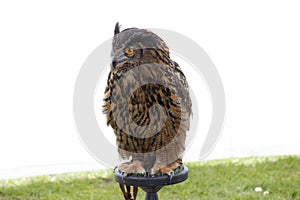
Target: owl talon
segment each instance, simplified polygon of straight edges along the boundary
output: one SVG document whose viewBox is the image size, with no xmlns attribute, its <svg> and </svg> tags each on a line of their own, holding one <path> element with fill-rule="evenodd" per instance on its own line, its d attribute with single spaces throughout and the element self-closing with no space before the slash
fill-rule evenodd
<svg viewBox="0 0 300 200">
<path fill-rule="evenodd" d="M 146 170 L 144 168 L 141 173 L 145 178 L 146 175 Z"/>
<path fill-rule="evenodd" d="M 171 178 L 169 179 L 171 182 L 173 175 L 174 177 L 174 173 L 175 174 L 173 170 L 171 170 L 170 172 L 169 170 L 168 176 Z"/>
<path fill-rule="evenodd" d="M 152 168 L 149 174 L 149 177 L 154 177 L 157 172 L 158 174 L 159 170 L 154 170 L 156 169 Z"/>
<path fill-rule="evenodd" d="M 121 172 L 122 178 L 127 176 L 128 174 L 125 172 L 123 171 Z"/>
<path fill-rule="evenodd" d="M 168 172 L 168 176 L 172 177 L 174 175 L 174 171 L 172 170 Z"/>
</svg>

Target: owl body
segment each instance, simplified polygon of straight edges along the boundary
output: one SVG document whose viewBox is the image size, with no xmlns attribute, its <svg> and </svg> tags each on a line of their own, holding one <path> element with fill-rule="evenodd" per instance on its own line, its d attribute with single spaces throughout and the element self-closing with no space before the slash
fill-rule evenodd
<svg viewBox="0 0 300 200">
<path fill-rule="evenodd" d="M 189 128 L 190 117 L 191 113 L 191 101 L 188 89 L 188 84 L 184 75 L 177 63 L 171 60 L 169 56 L 169 50 L 164 41 L 152 32 L 143 29 L 131 28 L 120 32 L 117 24 L 115 31 L 115 35 L 113 41 L 111 70 L 108 77 L 107 86 L 105 90 L 104 105 L 104 113 L 106 114 L 107 122 L 113 129 L 116 136 L 116 143 L 118 147 L 118 151 L 123 163 L 119 165 L 119 169 L 128 174 L 136 172 L 141 173 L 148 172 L 154 174 L 158 172 L 162 172 L 168 174 L 172 173 L 174 168 L 181 162 L 185 148 L 185 143 L 186 133 Z"/>
</svg>

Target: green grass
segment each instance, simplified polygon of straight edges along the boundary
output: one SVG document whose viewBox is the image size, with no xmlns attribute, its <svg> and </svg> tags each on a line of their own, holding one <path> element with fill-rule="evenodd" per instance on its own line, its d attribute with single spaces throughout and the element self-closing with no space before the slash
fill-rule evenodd
<svg viewBox="0 0 300 200">
<path fill-rule="evenodd" d="M 285 156 L 283 157 L 249 158 L 239 159 L 230 159 L 204 162 L 186 163 L 189 169 L 189 176 L 188 180 L 182 183 L 162 188 L 159 193 L 159 199 L 164 200 L 174 200 L 181 199 L 192 200 L 205 199 L 209 200 L 222 199 L 227 199 L 231 200 L 238 199 L 300 199 L 300 156 Z M 121 192 L 116 182 L 114 182 L 112 170 L 104 170 L 88 172 L 72 173 L 57 175 L 50 175 L 20 179 L 13 179 L 0 181 L 0 200 L 36 200 L 40 199 L 69 200 L 98 200 L 96 199 L 122 200 Z M 138 199 L 144 199 L 145 194 L 140 188 L 138 196 Z M 255 187 L 261 187 L 263 192 L 254 192 Z"/>
</svg>

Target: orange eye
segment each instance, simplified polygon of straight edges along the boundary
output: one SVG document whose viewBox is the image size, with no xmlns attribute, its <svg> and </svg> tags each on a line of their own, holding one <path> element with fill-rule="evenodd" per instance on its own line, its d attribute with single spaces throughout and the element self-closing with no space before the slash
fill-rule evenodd
<svg viewBox="0 0 300 200">
<path fill-rule="evenodd" d="M 131 47 L 129 47 L 125 49 L 125 54 L 128 56 L 132 56 L 134 53 L 134 49 Z"/>
</svg>

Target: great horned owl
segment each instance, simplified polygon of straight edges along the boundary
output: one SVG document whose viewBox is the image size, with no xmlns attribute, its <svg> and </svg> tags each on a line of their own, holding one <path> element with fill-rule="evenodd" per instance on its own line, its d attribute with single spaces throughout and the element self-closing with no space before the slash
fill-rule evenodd
<svg viewBox="0 0 300 200">
<path fill-rule="evenodd" d="M 124 162 L 117 167 L 123 172 L 125 176 L 134 173 L 144 173 L 154 174 L 161 172 L 171 176 L 174 174 L 173 170 L 181 163 L 185 147 L 185 143 L 186 133 L 189 128 L 191 109 L 191 101 L 186 78 L 178 64 L 169 57 L 169 50 L 165 42 L 158 36 L 152 32 L 144 29 L 131 28 L 121 31 L 118 22 L 115 27 L 112 45 L 111 59 L 112 57 L 111 69 L 108 77 L 104 100 L 104 112 L 107 118 L 107 124 L 112 127 L 116 136 L 116 141 L 120 157 Z"/>
</svg>

